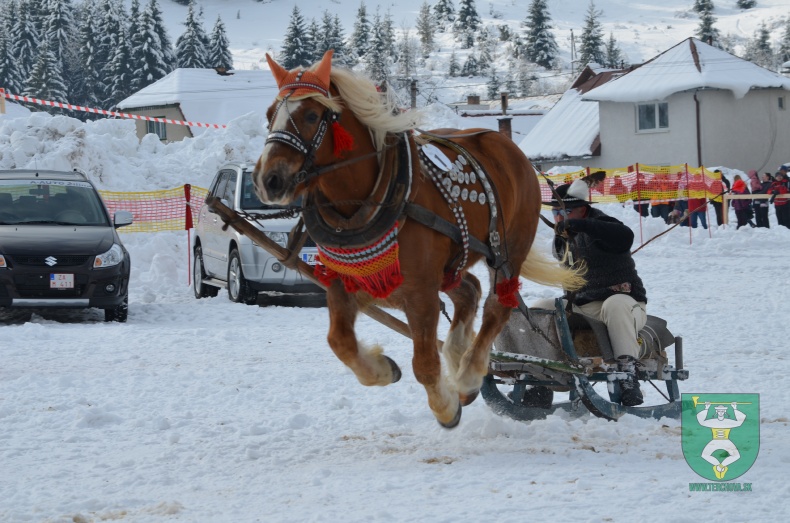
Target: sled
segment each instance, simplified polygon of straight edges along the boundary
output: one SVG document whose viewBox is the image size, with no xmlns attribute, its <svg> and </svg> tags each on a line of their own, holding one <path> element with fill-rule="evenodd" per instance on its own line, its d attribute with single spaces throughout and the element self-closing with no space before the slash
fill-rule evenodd
<svg viewBox="0 0 790 523">
<path fill-rule="evenodd" d="M 620 388 L 617 380 L 626 376 L 618 372 L 605 324 L 592 318 L 576 313 L 567 316 L 561 299 L 556 299 L 555 310 L 529 309 L 526 315 L 515 311 L 509 322 L 497 338 L 491 352 L 489 370 L 480 392 L 487 405 L 497 413 L 519 420 L 543 419 L 553 413 L 563 411 L 575 415 L 590 413 L 609 420 L 616 420 L 626 414 L 647 418 L 681 418 L 681 402 L 678 381 L 688 379 L 688 371 L 683 369 L 682 338 L 671 334 L 664 319 L 648 315 L 645 327 L 639 332 L 640 354 L 637 373 L 643 393 L 655 386 L 664 401 L 654 405 L 624 406 L 620 404 Z M 532 386 L 544 386 L 554 391 L 555 402 L 539 406 L 523 404 L 525 392 Z M 674 365 L 670 365 L 666 349 L 674 345 Z M 556 402 L 558 393 L 569 392 L 568 400 Z"/>
</svg>

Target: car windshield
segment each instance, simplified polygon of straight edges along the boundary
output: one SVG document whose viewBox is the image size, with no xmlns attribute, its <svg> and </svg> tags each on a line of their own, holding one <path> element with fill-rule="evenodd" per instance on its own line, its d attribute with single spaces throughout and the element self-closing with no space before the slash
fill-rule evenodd
<svg viewBox="0 0 790 523">
<path fill-rule="evenodd" d="M 265 204 L 261 202 L 256 193 L 255 190 L 251 172 L 244 172 L 242 180 L 241 210 L 268 210 L 266 209 L 280 210 L 288 208 L 301 208 L 301 197 L 290 204 L 286 206 Z"/>
<path fill-rule="evenodd" d="M 38 179 L 34 180 L 0 180 L 0 225 L 36 224 L 51 225 L 108 226 L 108 220 L 101 201 L 93 186 L 87 182 Z"/>
</svg>

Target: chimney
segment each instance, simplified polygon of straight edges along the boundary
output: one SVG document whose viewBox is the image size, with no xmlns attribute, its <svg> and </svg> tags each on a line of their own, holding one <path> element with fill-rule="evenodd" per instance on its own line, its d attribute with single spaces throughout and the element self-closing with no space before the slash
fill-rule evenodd
<svg viewBox="0 0 790 523">
<path fill-rule="evenodd" d="M 479 105 L 480 103 L 480 96 L 478 95 L 468 95 L 467 101 L 467 105 Z"/>
<path fill-rule="evenodd" d="M 499 132 L 503 134 L 507 137 L 512 140 L 512 128 L 511 123 L 512 117 L 498 117 Z"/>
<path fill-rule="evenodd" d="M 501 99 L 502 115 L 507 114 L 508 104 L 508 92 L 501 92 L 500 97 L 501 95 Z"/>
</svg>

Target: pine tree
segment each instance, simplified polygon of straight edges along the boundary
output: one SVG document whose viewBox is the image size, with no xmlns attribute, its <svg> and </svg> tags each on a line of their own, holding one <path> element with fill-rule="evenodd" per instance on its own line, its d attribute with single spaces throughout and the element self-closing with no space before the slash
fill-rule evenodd
<svg viewBox="0 0 790 523">
<path fill-rule="evenodd" d="M 74 35 L 73 7 L 70 0 L 50 0 L 47 6 L 49 8 L 43 23 L 44 31 L 43 35 L 47 42 L 49 50 L 54 54 L 57 59 L 62 61 Z"/>
<path fill-rule="evenodd" d="M 146 7 L 146 12 L 148 12 L 154 30 L 159 42 L 157 49 L 161 54 L 160 62 L 164 66 L 165 74 L 173 70 L 177 65 L 176 53 L 171 40 L 167 32 L 163 19 L 162 12 L 158 4 L 157 0 L 149 0 L 149 4 Z"/>
<path fill-rule="evenodd" d="M 357 59 L 363 57 L 368 51 L 371 26 L 367 16 L 367 11 L 366 6 L 363 0 L 358 9 L 357 14 L 349 44 L 352 52 Z"/>
<path fill-rule="evenodd" d="M 476 9 L 474 0 L 460 0 L 458 14 L 453 24 L 454 32 L 459 35 L 478 30 L 481 24 L 481 20 Z"/>
<path fill-rule="evenodd" d="M 448 76 L 453 77 L 457 76 L 461 72 L 461 67 L 458 61 L 457 56 L 453 49 L 450 56 L 448 70 Z"/>
<path fill-rule="evenodd" d="M 427 56 L 434 50 L 434 39 L 435 21 L 430 6 L 426 0 L 421 5 L 418 17 L 416 23 L 416 29 L 420 42 L 422 56 L 427 58 Z"/>
<path fill-rule="evenodd" d="M 479 67 L 478 60 L 474 53 L 470 53 L 467 58 L 462 68 L 461 73 L 464 76 L 477 76 L 479 73 Z"/>
<path fill-rule="evenodd" d="M 313 61 L 313 56 L 311 50 L 304 44 L 304 40 L 307 34 L 304 20 L 298 7 L 295 5 L 292 10 L 291 17 L 283 41 L 283 46 L 279 56 L 280 64 L 285 68 L 289 70 L 299 66 L 306 66 Z"/>
<path fill-rule="evenodd" d="M 622 52 L 615 39 L 612 32 L 605 48 L 605 60 L 604 65 L 610 68 L 620 68 L 623 60 Z"/>
<path fill-rule="evenodd" d="M 96 26 L 97 22 L 95 18 L 89 14 L 81 18 L 78 31 L 79 55 L 81 70 L 80 95 L 75 102 L 90 107 L 99 107 L 101 100 L 101 68 L 97 62 L 97 52 L 101 36 Z"/>
<path fill-rule="evenodd" d="M 417 50 L 418 46 L 416 41 L 407 29 L 398 45 L 399 49 L 398 54 L 397 70 L 399 75 L 404 78 L 411 78 L 416 71 L 418 51 Z"/>
<path fill-rule="evenodd" d="M 741 9 L 750 9 L 755 7 L 757 3 L 756 0 L 737 0 L 735 5 Z"/>
<path fill-rule="evenodd" d="M 778 53 L 778 57 L 780 64 L 785 62 L 790 61 L 790 16 L 786 22 L 783 36 L 779 43 Z"/>
<path fill-rule="evenodd" d="M 62 74 L 60 66 L 54 54 L 49 49 L 49 44 L 46 41 L 38 50 L 38 57 L 25 83 L 25 87 L 22 94 L 26 96 L 61 102 L 67 102 L 67 88 L 62 78 Z"/>
<path fill-rule="evenodd" d="M 352 66 L 355 60 L 350 55 L 345 42 L 344 30 L 341 23 L 338 15 L 334 15 L 329 21 L 327 28 L 328 39 L 327 40 L 328 49 L 334 49 L 333 62 L 347 66 Z"/>
<path fill-rule="evenodd" d="M 764 22 L 759 29 L 755 33 L 755 37 L 747 44 L 745 59 L 766 68 L 772 68 L 774 65 L 774 55 L 770 41 L 770 34 Z"/>
<path fill-rule="evenodd" d="M 15 94 L 20 94 L 23 88 L 16 62 L 12 54 L 12 45 L 9 37 L 10 33 L 9 24 L 4 19 L 0 25 L 0 30 L 3 34 L 0 34 L 0 84 L 7 92 Z"/>
<path fill-rule="evenodd" d="M 141 79 L 132 74 L 137 67 L 136 63 L 141 54 L 142 48 L 142 39 L 141 22 L 142 14 L 140 8 L 139 0 L 132 0 L 130 8 L 128 32 L 129 36 L 128 42 L 130 55 L 129 59 L 132 69 L 132 73 L 130 79 L 129 92 L 133 93 L 137 91 L 141 88 Z"/>
<path fill-rule="evenodd" d="M 692 10 L 698 13 L 708 12 L 713 10 L 714 6 L 712 0 L 695 0 L 693 5 Z"/>
<path fill-rule="evenodd" d="M 388 81 L 389 73 L 389 54 L 382 33 L 382 21 L 377 11 L 373 22 L 369 50 L 364 59 L 366 72 L 373 81 L 381 85 Z"/>
<path fill-rule="evenodd" d="M 695 35 L 704 42 L 718 46 L 718 41 L 720 38 L 720 32 L 714 26 L 716 19 L 713 15 L 713 3 L 709 1 L 707 2 L 703 2 L 701 6 L 702 10 L 700 12 L 700 24 Z"/>
<path fill-rule="evenodd" d="M 110 73 L 110 83 L 108 91 L 108 106 L 114 106 L 134 92 L 130 88 L 133 76 L 134 68 L 131 62 L 131 49 L 126 37 L 122 33 L 119 37 L 117 47 L 109 65 Z"/>
<path fill-rule="evenodd" d="M 388 10 L 381 19 L 380 27 L 381 25 L 381 37 L 384 44 L 387 55 L 389 58 L 394 59 L 397 55 L 396 39 L 394 25 L 391 12 Z"/>
<path fill-rule="evenodd" d="M 233 61 L 225 28 L 220 16 L 218 16 L 210 37 L 210 44 L 208 54 L 208 67 L 223 68 L 227 70 L 233 69 Z"/>
<path fill-rule="evenodd" d="M 495 68 L 491 66 L 490 71 L 490 75 L 489 79 L 487 83 L 487 95 L 489 100 L 493 100 L 498 98 L 500 93 L 501 85 L 501 81 Z"/>
<path fill-rule="evenodd" d="M 603 13 L 595 8 L 594 0 L 591 0 L 586 14 L 584 27 L 582 33 L 579 60 L 581 64 L 595 63 L 603 65 L 605 62 L 603 32 L 599 18 Z"/>
<path fill-rule="evenodd" d="M 305 50 L 310 56 L 308 63 L 312 63 L 321 59 L 323 53 L 319 52 L 319 47 L 324 40 L 324 36 L 321 31 L 321 28 L 317 21 L 313 17 L 309 25 L 307 33 L 308 37 L 305 46 Z"/>
<path fill-rule="evenodd" d="M 452 0 L 438 0 L 433 9 L 437 27 L 440 31 L 444 31 L 448 25 L 454 22 L 456 17 L 455 9 Z"/>
<path fill-rule="evenodd" d="M 40 36 L 36 28 L 33 18 L 33 11 L 32 2 L 27 0 L 21 0 L 18 6 L 17 13 L 17 17 L 13 24 L 9 35 L 12 48 L 12 55 L 17 64 L 17 69 L 19 74 L 20 82 L 25 85 L 35 62 L 40 42 Z"/>
<path fill-rule="evenodd" d="M 128 18 L 123 5 L 119 0 L 102 0 L 100 6 L 101 20 L 98 45 L 96 52 L 96 62 L 100 75 L 97 87 L 99 99 L 102 104 L 111 104 L 115 102 L 111 97 L 112 77 L 113 73 L 111 63 L 122 38 L 126 38 L 125 20 Z"/>
<path fill-rule="evenodd" d="M 554 67 L 559 50 L 554 36 L 551 30 L 551 20 L 546 0 L 533 0 L 529 8 L 528 15 L 524 23 L 527 28 L 526 55 L 527 60 L 548 69 Z"/>
<path fill-rule="evenodd" d="M 168 60 L 168 53 L 160 36 L 160 30 L 164 29 L 157 20 L 161 20 L 156 0 L 151 0 L 142 14 L 140 21 L 140 27 L 142 47 L 138 50 L 133 50 L 135 58 L 133 62 L 135 69 L 134 76 L 139 79 L 141 88 L 149 85 L 162 78 L 172 71 L 172 67 Z"/>
<path fill-rule="evenodd" d="M 177 39 L 176 46 L 177 66 L 180 68 L 203 68 L 207 66 L 207 50 L 205 46 L 205 33 L 200 23 L 199 17 L 195 11 L 195 5 L 192 1 L 189 6 L 187 16 L 184 23 L 185 29 L 184 33 Z"/>
</svg>

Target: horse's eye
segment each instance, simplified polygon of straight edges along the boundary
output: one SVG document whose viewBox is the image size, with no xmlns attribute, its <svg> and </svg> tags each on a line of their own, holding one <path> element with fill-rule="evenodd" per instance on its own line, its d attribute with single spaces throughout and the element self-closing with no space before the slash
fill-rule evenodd
<svg viewBox="0 0 790 523">
<path fill-rule="evenodd" d="M 319 117 L 318 113 L 311 111 L 305 115 L 305 119 L 307 123 L 311 124 L 315 124 L 319 119 Z"/>
</svg>

